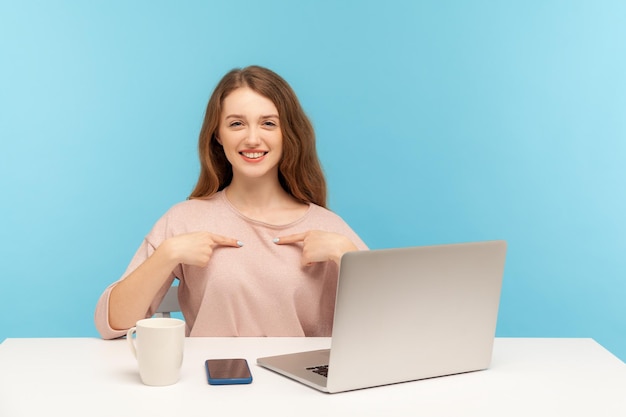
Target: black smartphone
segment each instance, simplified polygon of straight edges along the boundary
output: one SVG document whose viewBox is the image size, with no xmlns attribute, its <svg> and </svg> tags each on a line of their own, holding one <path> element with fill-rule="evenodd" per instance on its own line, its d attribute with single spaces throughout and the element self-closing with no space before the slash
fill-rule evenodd
<svg viewBox="0 0 626 417">
<path fill-rule="evenodd" d="M 210 359 L 205 361 L 208 383 L 212 385 L 248 384 L 252 383 L 252 376 L 246 359 Z"/>
</svg>

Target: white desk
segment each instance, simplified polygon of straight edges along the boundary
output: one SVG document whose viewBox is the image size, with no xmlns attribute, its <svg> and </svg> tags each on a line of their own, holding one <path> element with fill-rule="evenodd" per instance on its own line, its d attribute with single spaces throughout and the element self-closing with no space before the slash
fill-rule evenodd
<svg viewBox="0 0 626 417">
<path fill-rule="evenodd" d="M 88 338 L 7 339 L 0 346 L 0 417 L 33 416 L 182 416 L 220 417 L 261 415 L 286 416 L 495 416 L 612 416 L 626 416 L 626 365 L 591 339 L 496 339 L 492 366 L 489 370 L 331 395 L 322 393 L 256 366 L 256 357 L 296 351 L 329 347 L 330 339 L 323 338 L 186 338 L 184 363 L 180 383 L 166 387 L 148 387 L 140 383 L 135 362 L 125 340 L 106 341 Z M 206 358 L 245 357 L 250 363 L 254 379 L 250 386 L 211 386 L 207 384 L 203 365 Z"/>
</svg>

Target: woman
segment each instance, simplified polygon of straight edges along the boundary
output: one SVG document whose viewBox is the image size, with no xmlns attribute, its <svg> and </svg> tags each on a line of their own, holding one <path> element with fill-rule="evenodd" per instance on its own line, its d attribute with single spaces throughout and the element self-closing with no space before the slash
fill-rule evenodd
<svg viewBox="0 0 626 417">
<path fill-rule="evenodd" d="M 327 336 L 331 334 L 339 260 L 344 253 L 368 248 L 340 217 L 326 209 L 326 185 L 316 152 L 314 131 L 291 87 L 277 74 L 263 67 L 253 66 L 230 71 L 218 84 L 209 101 L 199 139 L 201 170 L 198 182 L 189 199 L 172 207 L 154 226 L 135 255 L 122 279 L 107 288 L 98 302 L 95 316 L 96 328 L 105 339 L 120 337 L 140 319 L 152 316 L 174 279 L 179 279 L 179 300 L 189 336 Z"/>
</svg>

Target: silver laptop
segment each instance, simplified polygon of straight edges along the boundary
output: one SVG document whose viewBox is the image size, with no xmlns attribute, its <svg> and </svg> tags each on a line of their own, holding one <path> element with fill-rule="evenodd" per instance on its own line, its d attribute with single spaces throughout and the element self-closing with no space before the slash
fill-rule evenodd
<svg viewBox="0 0 626 417">
<path fill-rule="evenodd" d="M 331 345 L 331 349 L 287 354 L 256 359 L 257 364 L 325 392 L 333 393 L 486 369 L 490 365 L 495 334 L 506 251 L 506 241 L 489 241 L 458 244 L 363 251 L 346 253 L 341 260 Z"/>
</svg>

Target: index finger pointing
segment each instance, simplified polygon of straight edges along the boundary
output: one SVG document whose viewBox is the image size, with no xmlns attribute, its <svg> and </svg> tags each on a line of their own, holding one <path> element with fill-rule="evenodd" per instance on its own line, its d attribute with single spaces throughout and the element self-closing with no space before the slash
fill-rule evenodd
<svg viewBox="0 0 626 417">
<path fill-rule="evenodd" d="M 219 235 L 213 235 L 213 240 L 216 246 L 224 246 L 239 247 L 243 246 L 243 242 L 240 241 L 233 238 L 230 238 Z"/>
<path fill-rule="evenodd" d="M 304 241 L 305 237 L 306 237 L 306 233 L 297 233 L 299 234 L 294 234 L 286 236 L 276 238 L 272 241 L 276 244 L 290 244 Z"/>
</svg>

